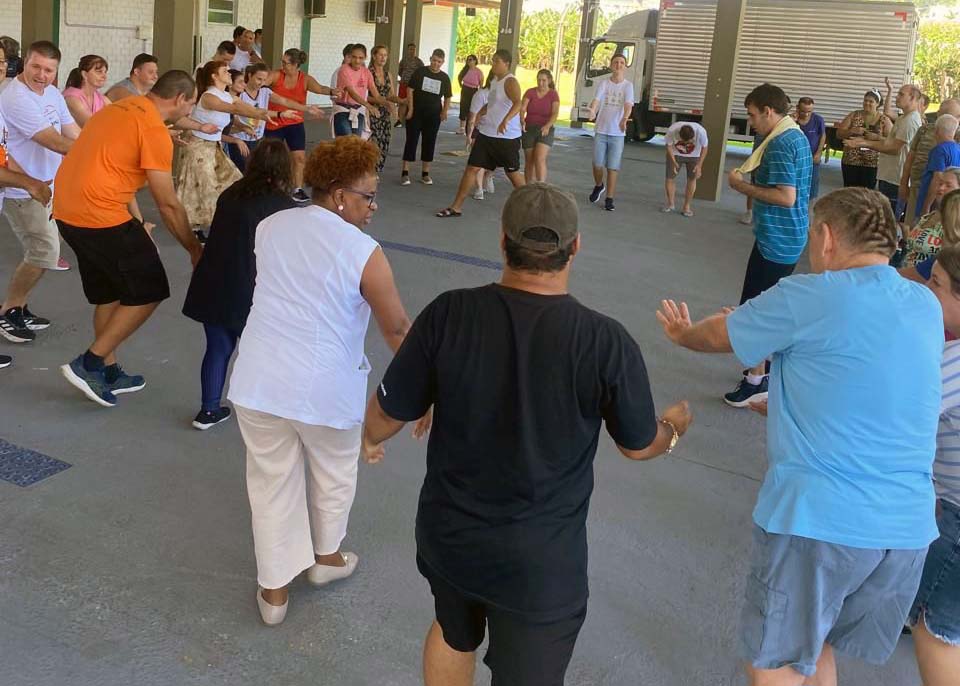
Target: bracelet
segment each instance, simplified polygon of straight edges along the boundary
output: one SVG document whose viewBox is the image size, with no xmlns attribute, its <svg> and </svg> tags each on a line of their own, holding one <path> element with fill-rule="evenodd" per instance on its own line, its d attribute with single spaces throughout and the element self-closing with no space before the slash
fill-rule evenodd
<svg viewBox="0 0 960 686">
<path fill-rule="evenodd" d="M 665 452 L 666 455 L 670 455 L 678 442 L 680 437 L 677 427 L 670 421 L 661 417 L 656 419 L 658 423 L 668 426 L 671 430 L 673 435 Z"/>
</svg>

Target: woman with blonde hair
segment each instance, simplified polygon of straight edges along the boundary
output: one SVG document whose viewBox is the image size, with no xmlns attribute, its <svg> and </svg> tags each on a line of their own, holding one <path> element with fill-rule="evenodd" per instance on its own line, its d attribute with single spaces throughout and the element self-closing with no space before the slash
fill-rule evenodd
<svg viewBox="0 0 960 686">
<path fill-rule="evenodd" d="M 180 151 L 175 182 L 177 194 L 187 213 L 191 225 L 195 227 L 208 227 L 212 221 L 218 197 L 228 187 L 243 176 L 226 154 L 221 144 L 224 129 L 230 124 L 233 114 L 270 121 L 277 116 L 272 112 L 245 104 L 227 91 L 232 81 L 227 63 L 212 60 L 197 71 L 197 91 L 200 95 L 191 117 L 202 124 L 212 124 L 219 129 L 211 134 L 197 130 L 191 131 L 191 140 Z M 194 229 L 199 239 L 205 240 L 204 232 L 199 228 Z"/>
<path fill-rule="evenodd" d="M 396 352 L 411 325 L 398 294 L 388 260 L 377 242 L 363 231 L 377 210 L 379 148 L 353 135 L 320 142 L 308 158 L 304 176 L 313 193 L 311 205 L 276 212 L 258 224 L 255 235 L 256 277 L 252 307 L 243 332 L 229 390 L 246 448 L 246 471 L 259 583 L 256 598 L 263 622 L 271 627 L 282 622 L 287 610 L 289 583 L 306 569 L 308 582 L 317 587 L 350 576 L 358 565 L 358 555 L 340 551 L 356 489 L 357 469 L 370 366 L 363 349 L 371 312 L 388 346 Z"/>
</svg>

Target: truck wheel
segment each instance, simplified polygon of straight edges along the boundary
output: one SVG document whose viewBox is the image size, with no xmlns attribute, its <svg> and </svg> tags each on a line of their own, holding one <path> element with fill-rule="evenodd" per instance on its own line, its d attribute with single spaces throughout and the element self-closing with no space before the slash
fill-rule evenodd
<svg viewBox="0 0 960 686">
<path fill-rule="evenodd" d="M 647 142 L 654 138 L 657 133 L 653 132 L 639 131 L 634 136 L 634 140 L 638 142 Z"/>
</svg>

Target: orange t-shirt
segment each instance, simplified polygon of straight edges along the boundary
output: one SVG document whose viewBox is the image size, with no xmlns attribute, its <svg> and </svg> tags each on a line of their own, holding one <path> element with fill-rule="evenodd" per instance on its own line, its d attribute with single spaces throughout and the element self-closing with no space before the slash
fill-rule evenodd
<svg viewBox="0 0 960 686">
<path fill-rule="evenodd" d="M 53 206 L 53 217 L 76 227 L 96 229 L 122 225 L 132 218 L 126 206 L 146 181 L 146 170 L 171 171 L 174 146 L 165 124 L 153 102 L 147 96 L 127 97 L 104 108 L 89 119 L 81 134 L 61 163 L 56 178 Z"/>
</svg>

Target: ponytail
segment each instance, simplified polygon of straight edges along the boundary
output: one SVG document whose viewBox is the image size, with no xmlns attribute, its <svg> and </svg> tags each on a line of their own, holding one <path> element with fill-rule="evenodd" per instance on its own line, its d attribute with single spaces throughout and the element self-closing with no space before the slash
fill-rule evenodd
<svg viewBox="0 0 960 686">
<path fill-rule="evenodd" d="M 65 83 L 67 88 L 81 88 L 83 81 L 81 71 L 79 67 L 74 67 L 69 73 Z"/>
</svg>

